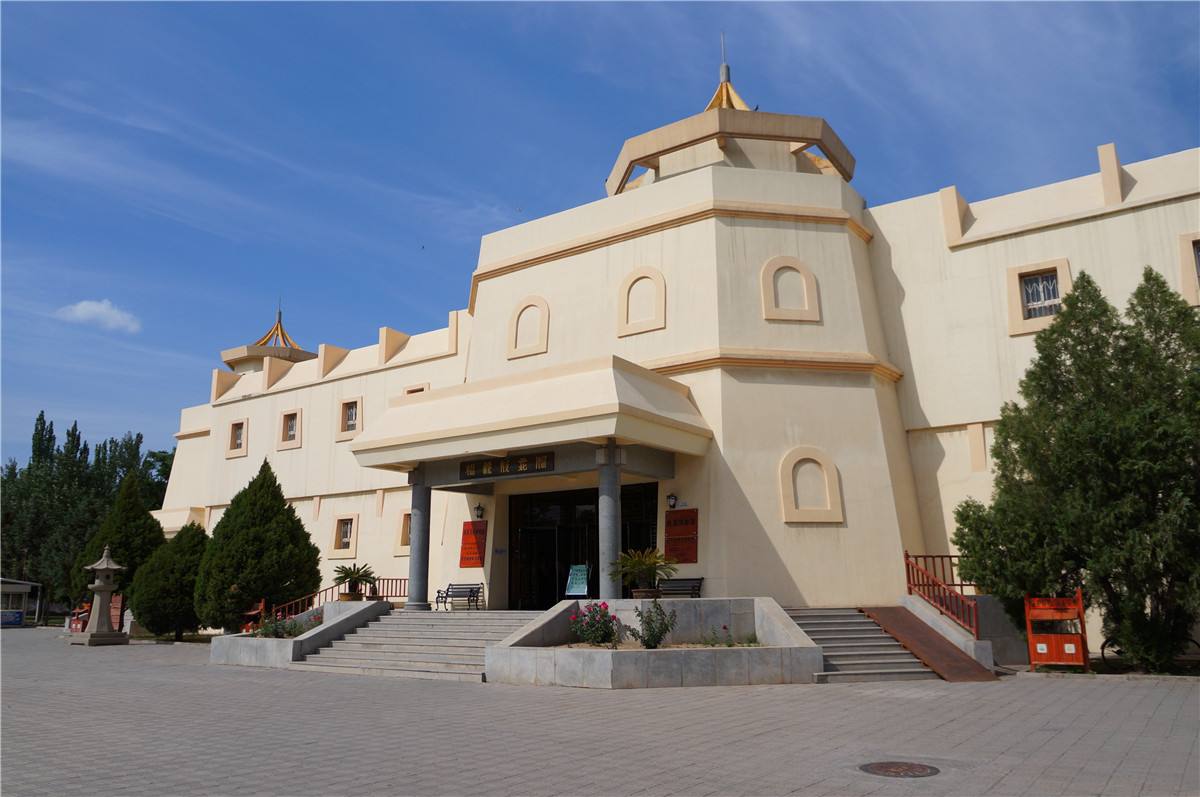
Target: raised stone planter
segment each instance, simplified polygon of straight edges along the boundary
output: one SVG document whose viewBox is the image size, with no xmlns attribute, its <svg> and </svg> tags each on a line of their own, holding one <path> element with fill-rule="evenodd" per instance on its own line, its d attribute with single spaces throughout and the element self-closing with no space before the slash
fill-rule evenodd
<svg viewBox="0 0 1200 797">
<path fill-rule="evenodd" d="M 771 598 L 765 598 L 661 599 L 664 610 L 677 613 L 677 624 L 666 643 L 697 643 L 703 635 L 727 626 L 735 641 L 755 634 L 759 647 L 733 647 L 671 648 L 655 650 L 620 650 L 554 647 L 570 642 L 569 617 L 588 601 L 565 600 L 485 652 L 486 681 L 497 683 L 570 686 L 603 689 L 622 688 L 813 683 L 813 674 L 823 670 L 823 652 Z M 652 601 L 634 600 L 609 600 L 609 608 L 624 626 L 636 625 L 635 607 L 645 610 Z"/>
<path fill-rule="evenodd" d="M 391 603 L 384 601 L 332 602 L 319 607 L 324 616 L 322 624 L 297 637 L 287 639 L 259 638 L 246 634 L 214 636 L 210 645 L 210 664 L 284 668 L 321 648 L 341 638 L 347 633 L 368 623 L 391 609 Z M 297 616 L 297 619 L 304 619 L 311 615 L 311 611 Z"/>
</svg>

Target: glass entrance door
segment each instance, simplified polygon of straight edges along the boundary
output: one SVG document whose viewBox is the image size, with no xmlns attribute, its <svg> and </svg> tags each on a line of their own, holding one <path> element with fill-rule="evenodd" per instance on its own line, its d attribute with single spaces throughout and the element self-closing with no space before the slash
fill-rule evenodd
<svg viewBox="0 0 1200 797">
<path fill-rule="evenodd" d="M 585 564 L 588 568 L 588 595 L 595 598 L 599 587 L 599 543 L 597 519 L 598 490 L 594 489 L 509 496 L 510 552 L 509 575 L 509 606 L 514 609 L 547 609 L 562 599 L 571 566 Z M 657 539 L 657 483 L 622 486 L 622 549 L 654 547 Z"/>
</svg>

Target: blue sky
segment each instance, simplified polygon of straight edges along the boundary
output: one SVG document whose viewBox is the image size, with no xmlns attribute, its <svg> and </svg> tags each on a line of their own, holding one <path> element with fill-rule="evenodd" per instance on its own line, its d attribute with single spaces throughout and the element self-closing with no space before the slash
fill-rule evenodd
<svg viewBox="0 0 1200 797">
<path fill-rule="evenodd" d="M 219 350 L 247 342 L 267 330 L 281 293 L 287 328 L 302 345 L 368 346 L 381 324 L 416 333 L 445 324 L 446 310 L 464 307 L 481 234 L 598 198 L 623 139 L 702 110 L 717 82 L 718 31 L 726 31 L 734 84 L 752 107 L 826 117 L 859 160 L 853 186 L 874 205 L 957 185 L 973 200 L 1094 172 L 1096 145 L 1113 140 L 1126 163 L 1200 144 L 1200 4 L 663 5 L 505 4 L 4 4 L 2 8 L 2 456 L 27 458 L 32 419 L 41 408 L 62 427 L 77 418 L 88 440 L 141 430 L 151 447 L 170 447 L 181 407 L 205 402 Z"/>
</svg>

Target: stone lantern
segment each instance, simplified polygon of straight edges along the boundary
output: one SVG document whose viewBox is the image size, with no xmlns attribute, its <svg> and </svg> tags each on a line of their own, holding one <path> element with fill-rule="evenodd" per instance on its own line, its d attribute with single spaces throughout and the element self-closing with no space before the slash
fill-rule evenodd
<svg viewBox="0 0 1200 797">
<path fill-rule="evenodd" d="M 112 560 L 108 546 L 106 546 L 100 559 L 83 569 L 94 572 L 95 581 L 88 586 L 95 592 L 87 625 L 83 633 L 72 635 L 70 640 L 71 644 L 92 646 L 128 644 L 128 634 L 112 629 L 110 614 L 112 594 L 116 589 L 115 576 L 117 572 L 126 569 Z"/>
</svg>

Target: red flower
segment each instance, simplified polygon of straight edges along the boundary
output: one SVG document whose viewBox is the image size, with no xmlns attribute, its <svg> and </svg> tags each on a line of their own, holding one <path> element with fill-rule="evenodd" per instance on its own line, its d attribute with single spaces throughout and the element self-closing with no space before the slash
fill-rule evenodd
<svg viewBox="0 0 1200 797">
<path fill-rule="evenodd" d="M 577 619 L 577 615 L 574 614 L 570 616 L 570 620 L 572 621 L 576 621 Z"/>
<path fill-rule="evenodd" d="M 614 621 L 618 620 L 617 619 L 617 616 L 614 614 L 615 615 L 611 615 L 611 619 Z"/>
</svg>

